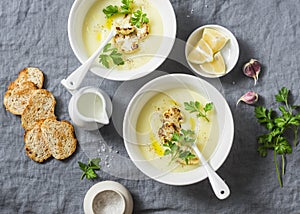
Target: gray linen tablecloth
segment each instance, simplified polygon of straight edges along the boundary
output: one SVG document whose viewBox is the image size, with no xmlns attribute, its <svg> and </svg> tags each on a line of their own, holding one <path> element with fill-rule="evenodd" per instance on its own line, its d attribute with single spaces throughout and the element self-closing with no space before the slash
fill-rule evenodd
<svg viewBox="0 0 300 214">
<path fill-rule="evenodd" d="M 68 113 L 68 103 L 71 96 L 59 81 L 80 65 L 72 51 L 68 41 L 67 28 L 68 15 L 74 0 L 44 0 L 40 1 L 28 0 L 0 0 L 0 45 L 1 65 L 0 88 L 1 92 L 0 125 L 0 213 L 83 213 L 83 199 L 88 189 L 98 182 L 105 180 L 114 180 L 128 188 L 134 198 L 134 213 L 283 213 L 300 214 L 300 174 L 299 165 L 300 161 L 299 146 L 287 158 L 286 174 L 283 179 L 284 187 L 279 188 L 272 155 L 262 159 L 257 152 L 257 136 L 265 131 L 256 122 L 253 106 L 241 104 L 236 108 L 235 103 L 240 96 L 249 90 L 254 90 L 261 95 L 259 103 L 276 108 L 274 96 L 281 87 L 285 86 L 291 89 L 295 103 L 300 104 L 300 70 L 299 66 L 300 44 L 300 0 L 268 1 L 253 0 L 193 0 L 185 1 L 171 0 L 177 17 L 177 37 L 179 41 L 186 41 L 190 33 L 196 28 L 205 24 L 220 24 L 231 30 L 237 37 L 240 47 L 240 58 L 234 70 L 215 85 L 222 91 L 232 110 L 235 126 L 235 137 L 231 151 L 226 161 L 218 172 L 230 186 L 231 196 L 222 202 L 215 197 L 207 180 L 188 186 L 169 186 L 146 178 L 141 174 L 135 179 L 125 173 L 122 165 L 114 164 L 110 159 L 101 162 L 103 170 L 98 173 L 100 177 L 93 181 L 80 180 L 81 172 L 76 161 L 87 161 L 91 154 L 85 143 L 91 141 L 113 141 L 109 148 L 125 158 L 130 168 L 135 168 L 128 158 L 121 138 L 113 125 L 105 126 L 97 135 L 89 135 L 77 129 L 79 145 L 74 155 L 65 161 L 49 160 L 42 164 L 36 163 L 28 158 L 24 152 L 23 131 L 20 124 L 20 117 L 8 113 L 3 106 L 3 97 L 9 82 L 15 79 L 22 68 L 34 65 L 44 71 L 46 77 L 44 87 L 53 93 L 57 100 L 56 113 L 59 119 L 70 120 Z M 253 80 L 243 75 L 241 68 L 251 58 L 255 58 L 262 62 L 262 72 L 257 85 L 253 86 Z M 122 84 L 101 79 L 90 72 L 83 84 L 90 84 L 94 81 L 112 97 Z M 193 73 L 186 67 L 173 60 L 168 60 L 158 69 L 165 72 Z M 179 46 L 172 55 L 182 55 L 184 50 Z M 129 95 L 123 99 L 125 103 L 130 99 Z M 117 99 L 113 104 L 119 104 Z"/>
</svg>

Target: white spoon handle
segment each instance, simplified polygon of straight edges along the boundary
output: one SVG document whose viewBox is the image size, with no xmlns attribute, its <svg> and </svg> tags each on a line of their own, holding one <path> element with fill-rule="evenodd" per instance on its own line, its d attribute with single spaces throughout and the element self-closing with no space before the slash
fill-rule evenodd
<svg viewBox="0 0 300 214">
<path fill-rule="evenodd" d="M 205 159 L 202 154 L 199 150 L 196 144 L 194 142 L 193 146 L 192 146 L 195 152 L 201 161 L 206 170 L 211 186 L 215 194 L 218 198 L 222 200 L 226 198 L 230 195 L 230 190 L 228 186 L 222 178 L 216 173 Z"/>
<path fill-rule="evenodd" d="M 76 90 L 79 86 L 84 78 L 87 72 L 97 57 L 98 57 L 102 50 L 110 40 L 114 37 L 115 33 L 115 30 L 112 30 L 108 36 L 105 40 L 100 46 L 92 55 L 92 56 L 78 68 L 70 75 L 65 79 L 64 79 L 60 82 L 70 91 Z"/>
</svg>

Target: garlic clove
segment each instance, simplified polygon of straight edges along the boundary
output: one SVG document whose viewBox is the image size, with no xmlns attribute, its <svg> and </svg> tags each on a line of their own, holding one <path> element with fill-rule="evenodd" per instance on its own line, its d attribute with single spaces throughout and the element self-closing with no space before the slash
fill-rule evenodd
<svg viewBox="0 0 300 214">
<path fill-rule="evenodd" d="M 236 105 L 238 105 L 240 101 L 242 101 L 248 104 L 253 104 L 257 102 L 258 100 L 258 94 L 252 91 L 250 91 L 246 93 L 241 97 L 240 98 L 237 102 Z"/>
<path fill-rule="evenodd" d="M 255 83 L 254 84 L 255 86 L 258 79 L 259 74 L 261 70 L 261 65 L 259 61 L 255 59 L 250 59 L 250 61 L 243 66 L 243 72 L 246 76 L 254 78 Z"/>
<path fill-rule="evenodd" d="M 261 65 L 259 61 L 254 59 L 251 59 L 250 62 L 255 73 L 256 78 L 258 81 L 258 77 L 261 70 Z"/>
</svg>

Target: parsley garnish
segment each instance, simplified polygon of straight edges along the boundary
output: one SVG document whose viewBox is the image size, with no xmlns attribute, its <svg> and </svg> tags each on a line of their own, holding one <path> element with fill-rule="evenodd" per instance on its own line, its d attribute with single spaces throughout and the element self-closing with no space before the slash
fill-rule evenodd
<svg viewBox="0 0 300 214">
<path fill-rule="evenodd" d="M 100 54 L 99 59 L 100 59 L 99 62 L 105 66 L 107 68 L 109 68 L 112 63 L 116 65 L 123 65 L 124 63 L 124 61 L 122 57 L 122 54 L 118 52 L 117 48 L 113 48 L 111 44 L 112 43 L 108 43 L 103 49 L 102 54 Z"/>
<path fill-rule="evenodd" d="M 181 133 L 180 134 L 176 132 L 173 135 L 171 141 L 167 141 L 162 145 L 166 148 L 164 153 L 165 157 L 167 155 L 171 155 L 171 162 L 175 160 L 181 159 L 182 160 L 188 165 L 190 159 L 194 158 L 196 156 L 195 155 L 191 153 L 189 149 L 191 145 L 195 140 L 195 135 L 194 131 L 181 129 Z"/>
<path fill-rule="evenodd" d="M 281 188 L 282 186 L 282 178 L 285 173 L 285 155 L 292 153 L 292 146 L 288 141 L 287 130 L 290 129 L 294 132 L 294 146 L 296 146 L 298 141 L 298 130 L 300 123 L 300 112 L 294 113 L 294 110 L 299 107 L 297 106 L 290 105 L 288 100 L 289 92 L 287 88 L 283 87 L 278 93 L 275 98 L 278 103 L 283 103 L 284 106 L 280 105 L 278 108 L 281 115 L 276 115 L 272 109 L 268 109 L 262 106 L 257 106 L 255 109 L 255 115 L 259 123 L 265 127 L 269 132 L 258 137 L 258 150 L 259 154 L 263 157 L 267 156 L 269 150 L 273 150 L 274 159 L 277 176 Z M 277 155 L 281 155 L 281 174 L 279 171 L 279 166 L 277 158 Z"/>
<path fill-rule="evenodd" d="M 148 18 L 146 13 L 143 13 L 141 9 L 134 12 L 133 11 L 133 6 L 132 8 L 133 0 L 122 0 L 122 5 L 119 7 L 115 5 L 110 5 L 103 9 L 103 12 L 106 16 L 108 18 L 112 17 L 113 15 L 122 14 L 132 14 L 132 16 L 129 22 L 139 28 L 145 23 L 149 23 L 149 18 Z"/>
<path fill-rule="evenodd" d="M 130 22 L 137 27 L 140 28 L 142 24 L 147 23 L 149 23 L 149 19 L 147 18 L 147 14 L 142 12 L 142 10 L 136 10 L 138 11 L 134 12 L 132 17 L 131 18 Z"/>
<path fill-rule="evenodd" d="M 212 110 L 213 106 L 213 103 L 208 103 L 203 107 L 203 111 L 200 104 L 201 103 L 197 101 L 195 102 L 191 101 L 189 102 L 184 102 L 185 110 L 189 111 L 190 113 L 194 113 L 194 112 L 198 113 L 197 116 L 197 117 L 201 117 L 205 118 L 209 123 L 209 120 L 207 116 L 207 112 L 211 110 Z"/>
<path fill-rule="evenodd" d="M 128 14 L 132 13 L 132 6 L 133 0 L 121 0 L 122 4 L 119 9 L 119 7 L 115 5 L 110 5 L 103 9 L 103 13 L 105 14 L 107 18 L 109 18 L 114 15 L 119 14 Z"/>
<path fill-rule="evenodd" d="M 123 0 L 121 1 L 123 5 L 120 7 L 120 13 L 123 14 L 128 14 L 132 13 L 132 6 L 133 0 Z"/>
<path fill-rule="evenodd" d="M 100 168 L 99 161 L 100 163 L 100 158 L 96 158 L 88 161 L 88 164 L 85 164 L 79 161 L 78 162 L 80 168 L 83 172 L 80 179 L 82 180 L 85 176 L 88 179 L 93 179 L 98 177 L 94 170 L 99 170 Z"/>
<path fill-rule="evenodd" d="M 103 13 L 105 14 L 107 18 L 109 18 L 114 15 L 119 13 L 118 7 L 116 6 L 111 5 L 107 6 L 107 7 L 103 9 Z"/>
</svg>

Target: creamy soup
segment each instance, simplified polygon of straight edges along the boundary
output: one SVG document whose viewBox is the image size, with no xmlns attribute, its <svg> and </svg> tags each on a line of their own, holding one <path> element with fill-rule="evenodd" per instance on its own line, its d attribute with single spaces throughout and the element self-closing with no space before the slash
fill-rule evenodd
<svg viewBox="0 0 300 214">
<path fill-rule="evenodd" d="M 139 43 L 139 49 L 133 53 L 129 54 L 122 53 L 125 61 L 124 65 L 117 66 L 117 68 L 123 70 L 127 70 L 132 68 L 136 68 L 141 66 L 148 62 L 158 50 L 160 46 L 162 40 L 163 30 L 163 23 L 160 15 L 158 11 L 153 4 L 152 4 L 147 0 L 134 0 L 134 10 L 142 9 L 143 12 L 146 13 L 148 18 L 149 18 L 150 32 L 149 36 Z M 83 32 L 83 41 L 89 56 L 96 50 L 105 39 L 108 35 L 111 29 L 114 22 L 124 17 L 124 15 L 116 15 L 110 18 L 106 18 L 105 14 L 101 11 L 105 8 L 110 5 L 121 5 L 121 0 L 97 0 L 88 12 L 84 20 L 82 34 Z"/>
<path fill-rule="evenodd" d="M 163 158 L 165 148 L 164 148 L 158 135 L 158 130 L 163 125 L 159 115 L 161 115 L 167 110 L 173 107 L 179 108 L 183 116 L 182 129 L 195 131 L 196 135 L 196 144 L 206 159 L 209 159 L 217 143 L 219 135 L 219 131 L 216 113 L 215 109 L 207 113 L 207 117 L 209 118 L 209 123 L 203 118 L 197 118 L 196 113 L 190 113 L 184 109 L 184 102 L 195 101 L 199 101 L 204 106 L 209 101 L 199 94 L 193 91 L 185 89 L 173 89 L 163 93 L 159 93 L 151 98 L 141 110 L 136 124 L 137 136 L 137 140 L 141 151 L 145 158 L 150 161 L 159 158 L 167 161 Z M 178 172 L 188 171 L 194 169 L 200 165 L 180 165 L 173 171 Z"/>
</svg>

